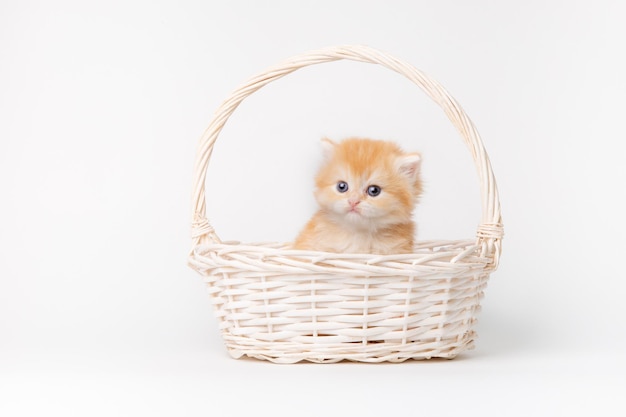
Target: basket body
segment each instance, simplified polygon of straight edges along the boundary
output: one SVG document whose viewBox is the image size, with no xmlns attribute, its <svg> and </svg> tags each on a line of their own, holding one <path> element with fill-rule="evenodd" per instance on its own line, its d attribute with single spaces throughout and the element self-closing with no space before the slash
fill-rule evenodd
<svg viewBox="0 0 626 417">
<path fill-rule="evenodd" d="M 227 349 L 234 358 L 247 356 L 279 363 L 356 361 L 365 362 L 401 362 L 408 359 L 453 358 L 473 345 L 475 335 L 473 328 L 489 275 L 498 267 L 503 231 L 497 187 L 489 159 L 475 127 L 457 102 L 437 82 L 410 65 L 382 52 L 363 46 L 340 46 L 312 52 L 294 57 L 257 75 L 234 91 L 220 107 L 201 139 L 195 164 L 193 194 L 192 249 L 188 259 L 189 265 L 204 277 Z M 205 178 L 214 143 L 227 120 L 245 98 L 265 85 L 302 67 L 342 59 L 379 64 L 405 76 L 437 103 L 459 131 L 474 159 L 481 184 L 482 218 L 474 240 L 418 242 L 413 253 L 394 255 L 340 254 L 289 249 L 289 244 L 243 244 L 236 242 L 222 242 L 206 218 Z"/>
<path fill-rule="evenodd" d="M 304 360 L 315 362 L 334 362 L 345 360 L 367 362 L 399 362 L 409 359 L 452 358 L 472 346 L 475 334 L 472 330 L 491 268 L 488 259 L 480 256 L 480 247 L 471 241 L 421 243 L 410 256 L 379 256 L 308 253 L 288 250 L 277 245 L 211 244 L 196 247 L 191 257 L 191 265 L 205 277 L 226 346 L 233 357 L 247 356 L 282 363 L 292 363 Z"/>
</svg>

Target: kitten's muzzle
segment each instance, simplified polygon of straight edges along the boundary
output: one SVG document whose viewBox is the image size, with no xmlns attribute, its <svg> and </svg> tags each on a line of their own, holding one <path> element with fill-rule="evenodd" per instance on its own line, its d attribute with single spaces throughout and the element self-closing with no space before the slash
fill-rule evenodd
<svg viewBox="0 0 626 417">
<path fill-rule="evenodd" d="M 358 206 L 361 202 L 360 200 L 348 200 L 349 207 L 349 212 L 354 212 L 359 213 Z"/>
</svg>

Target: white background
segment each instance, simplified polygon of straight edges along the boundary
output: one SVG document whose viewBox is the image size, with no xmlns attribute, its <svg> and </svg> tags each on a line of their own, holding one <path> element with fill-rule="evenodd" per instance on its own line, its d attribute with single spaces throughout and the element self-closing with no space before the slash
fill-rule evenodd
<svg viewBox="0 0 626 417">
<path fill-rule="evenodd" d="M 352 414 L 365 415 L 626 415 L 626 358 L 624 153 L 626 97 L 626 8 L 622 1 L 312 1 L 154 1 L 1 1 L 0 5 L 0 416 L 71 415 L 322 415 Z M 382 365 L 349 364 L 280 366 L 258 361 L 230 359 L 222 345 L 202 279 L 185 265 L 189 247 L 191 176 L 195 147 L 214 110 L 238 84 L 267 67 L 293 55 L 328 45 L 360 43 L 390 52 L 434 76 L 461 103 L 481 132 L 500 186 L 506 236 L 500 270 L 492 275 L 479 319 L 477 348 L 454 360 Z M 223 239 L 285 241 L 291 239 L 314 210 L 310 187 L 318 158 L 318 138 L 357 135 L 396 140 L 407 149 L 423 152 L 426 193 L 417 214 L 421 238 L 471 238 L 481 217 L 477 181 L 468 151 L 438 107 L 411 83 L 381 67 L 341 62 L 306 68 L 268 86 L 243 103 L 224 129 L 208 171 L 209 218 Z"/>
</svg>

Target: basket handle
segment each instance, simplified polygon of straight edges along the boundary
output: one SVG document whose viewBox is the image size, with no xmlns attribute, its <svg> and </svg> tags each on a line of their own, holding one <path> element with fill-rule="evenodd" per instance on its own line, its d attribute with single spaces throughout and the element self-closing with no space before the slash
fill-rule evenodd
<svg viewBox="0 0 626 417">
<path fill-rule="evenodd" d="M 441 107 L 449 119 L 460 133 L 471 153 L 477 169 L 481 187 L 482 207 L 482 219 L 477 232 L 477 241 L 482 247 L 482 255 L 493 257 L 493 266 L 497 266 L 500 254 L 503 231 L 499 198 L 496 182 L 486 150 L 474 125 L 458 103 L 439 83 L 411 65 L 390 55 L 366 46 L 356 45 L 347 45 L 327 48 L 313 51 L 293 57 L 256 75 L 238 88 L 226 99 L 216 111 L 213 119 L 201 137 L 195 161 L 193 183 L 193 208 L 192 237 L 194 246 L 203 243 L 221 243 L 206 217 L 205 182 L 208 165 L 215 141 L 228 119 L 244 99 L 267 84 L 306 66 L 335 61 L 344 59 L 381 65 L 404 76 L 417 85 L 434 101 Z"/>
</svg>

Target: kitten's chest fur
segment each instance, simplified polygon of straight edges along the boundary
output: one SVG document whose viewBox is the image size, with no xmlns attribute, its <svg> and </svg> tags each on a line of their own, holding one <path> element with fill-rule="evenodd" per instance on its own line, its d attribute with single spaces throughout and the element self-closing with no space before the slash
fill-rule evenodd
<svg viewBox="0 0 626 417">
<path fill-rule="evenodd" d="M 300 240 L 296 242 L 297 246 L 303 248 L 307 247 L 329 252 L 386 254 L 401 253 L 411 253 L 413 249 L 414 223 L 410 222 L 390 225 L 385 227 L 357 227 L 345 222 L 338 222 L 319 211 L 306 226 L 306 233 L 302 234 Z"/>
<path fill-rule="evenodd" d="M 403 241 L 398 237 L 393 235 L 386 230 L 363 231 L 359 230 L 355 230 L 348 228 L 340 228 L 334 232 L 336 237 L 334 244 L 336 246 L 332 249 L 336 251 L 348 253 L 365 253 L 380 254 L 399 253 L 399 246 L 403 246 Z"/>
</svg>

